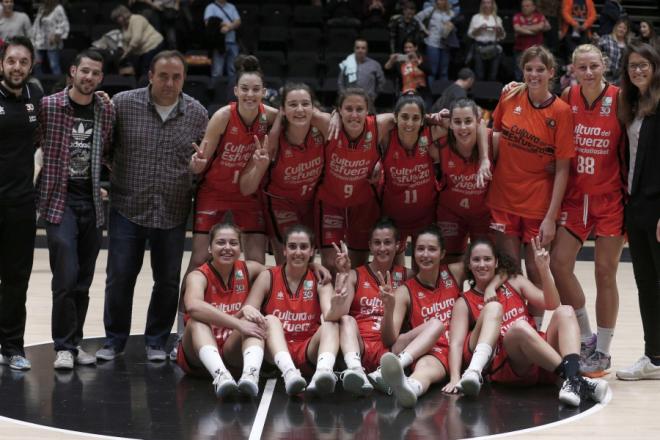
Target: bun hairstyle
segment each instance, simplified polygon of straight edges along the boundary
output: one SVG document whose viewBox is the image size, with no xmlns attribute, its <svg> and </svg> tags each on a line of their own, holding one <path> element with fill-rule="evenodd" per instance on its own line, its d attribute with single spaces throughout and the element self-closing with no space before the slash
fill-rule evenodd
<svg viewBox="0 0 660 440">
<path fill-rule="evenodd" d="M 254 74 L 260 77 L 262 81 L 264 76 L 262 71 L 260 65 L 258 58 L 252 55 L 238 55 L 234 63 L 237 74 L 236 77 L 238 83 L 243 74 Z"/>
<path fill-rule="evenodd" d="M 404 105 L 411 104 L 417 105 L 423 118 L 425 114 L 425 103 L 422 97 L 414 91 L 410 90 L 411 91 L 407 91 L 400 96 L 395 105 L 394 112 L 397 116 Z M 422 126 L 424 121 L 422 118 Z"/>
</svg>

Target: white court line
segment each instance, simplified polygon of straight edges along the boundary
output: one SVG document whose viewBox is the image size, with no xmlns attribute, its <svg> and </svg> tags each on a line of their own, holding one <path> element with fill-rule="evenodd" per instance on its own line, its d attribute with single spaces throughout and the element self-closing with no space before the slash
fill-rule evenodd
<svg viewBox="0 0 660 440">
<path fill-rule="evenodd" d="M 253 422 L 253 426 L 249 436 L 249 440 L 259 440 L 261 437 L 274 391 L 277 378 L 272 378 L 267 380 L 258 409 Z"/>
<path fill-rule="evenodd" d="M 573 423 L 579 420 L 592 415 L 603 409 L 611 400 L 613 396 L 611 388 L 609 388 L 606 396 L 603 402 L 596 404 L 586 411 L 580 413 L 575 415 L 558 421 L 545 424 L 539 426 L 512 431 L 491 435 L 476 437 L 470 437 L 470 439 L 493 439 L 517 435 L 528 434 L 534 432 L 548 429 L 569 423 Z"/>
</svg>

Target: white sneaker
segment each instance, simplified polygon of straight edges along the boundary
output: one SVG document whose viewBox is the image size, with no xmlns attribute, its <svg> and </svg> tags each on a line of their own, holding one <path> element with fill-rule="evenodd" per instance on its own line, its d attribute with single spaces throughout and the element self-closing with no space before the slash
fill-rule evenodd
<svg viewBox="0 0 660 440">
<path fill-rule="evenodd" d="M 307 386 L 307 384 L 305 380 L 298 369 L 292 368 L 285 372 L 282 376 L 284 380 L 286 393 L 291 396 L 296 395 L 304 391 Z"/>
<path fill-rule="evenodd" d="M 222 398 L 226 397 L 237 392 L 238 388 L 236 383 L 229 372 L 223 369 L 214 379 L 213 384 L 216 396 Z"/>
<path fill-rule="evenodd" d="M 257 368 L 252 367 L 249 371 L 243 371 L 242 375 L 238 382 L 238 390 L 242 393 L 247 395 L 251 397 L 256 397 L 258 394 L 258 390 L 259 372 Z"/>
<path fill-rule="evenodd" d="M 478 395 L 483 382 L 482 375 L 478 371 L 471 369 L 467 369 L 463 374 L 459 382 L 459 386 L 462 391 L 464 395 L 474 397 Z"/>
<path fill-rule="evenodd" d="M 660 366 L 656 366 L 652 364 L 650 358 L 644 355 L 629 368 L 616 371 L 616 377 L 621 380 L 626 380 L 631 381 L 648 379 L 651 380 L 656 380 L 660 379 Z"/>
<path fill-rule="evenodd" d="M 582 381 L 581 388 L 583 395 L 589 398 L 595 402 L 599 403 L 603 402 L 607 395 L 608 390 L 609 386 L 608 382 L 602 379 L 594 379 L 586 377 L 582 377 L 581 380 Z"/>
<path fill-rule="evenodd" d="M 79 346 L 77 347 L 78 353 L 75 358 L 75 363 L 81 365 L 92 365 L 96 363 L 96 357 L 86 352 Z"/>
<path fill-rule="evenodd" d="M 345 390 L 355 395 L 368 395 L 373 391 L 373 387 L 369 382 L 362 368 L 357 368 L 355 369 L 345 369 L 341 374 L 342 385 Z"/>
<path fill-rule="evenodd" d="M 57 351 L 55 360 L 53 365 L 55 369 L 65 369 L 70 370 L 74 368 L 74 359 L 73 355 L 70 351 L 66 350 Z"/>
<path fill-rule="evenodd" d="M 416 404 L 417 400 L 417 396 L 411 386 L 409 385 L 402 366 L 398 357 L 392 353 L 385 353 L 381 358 L 381 370 L 384 381 L 391 389 L 398 402 L 402 407 L 409 408 L 413 408 Z"/>
<path fill-rule="evenodd" d="M 325 395 L 334 392 L 334 390 L 337 379 L 334 373 L 331 369 L 317 368 L 317 369 L 311 379 L 307 391 L 315 393 L 319 395 Z"/>
<path fill-rule="evenodd" d="M 576 376 L 565 379 L 563 383 L 559 392 L 559 398 L 560 402 L 568 406 L 579 407 L 581 400 L 580 396 L 581 392 L 581 378 Z"/>
<path fill-rule="evenodd" d="M 379 366 L 376 370 L 368 374 L 367 376 L 369 380 L 375 389 L 381 392 L 389 395 L 392 393 L 390 388 L 385 382 L 382 376 L 381 369 Z"/>
</svg>

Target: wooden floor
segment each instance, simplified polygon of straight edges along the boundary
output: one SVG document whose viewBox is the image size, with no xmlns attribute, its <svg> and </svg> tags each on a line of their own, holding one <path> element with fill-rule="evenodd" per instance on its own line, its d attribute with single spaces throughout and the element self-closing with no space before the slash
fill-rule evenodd
<svg viewBox="0 0 660 440">
<path fill-rule="evenodd" d="M 530 433 L 517 434 L 516 438 L 553 439 L 645 439 L 658 438 L 660 431 L 660 418 L 658 414 L 658 398 L 660 394 L 660 381 L 624 382 L 616 380 L 613 374 L 606 377 L 613 392 L 613 398 L 607 406 L 598 412 L 576 420 Z M 630 365 L 641 356 L 643 348 L 641 324 L 639 316 L 637 296 L 630 263 L 621 263 L 618 274 L 618 282 L 620 293 L 620 308 L 618 325 L 612 348 L 613 360 L 613 370 Z M 25 340 L 27 345 L 43 342 L 50 342 L 51 301 L 50 286 L 51 277 L 46 249 L 36 249 L 34 266 L 28 294 L 28 314 Z M 104 335 L 102 322 L 106 259 L 107 251 L 102 251 L 98 260 L 96 275 L 90 294 L 91 298 L 85 331 L 87 337 Z M 82 439 L 91 437 L 68 432 L 59 432 L 32 425 L 27 425 L 0 418 L 0 439 Z M 151 287 L 150 262 L 147 254 L 136 288 L 132 332 L 143 333 L 147 305 Z M 576 270 L 588 297 L 588 306 L 592 316 L 592 325 L 595 330 L 594 311 L 595 289 L 593 279 L 593 262 L 578 262 Z M 184 258 L 184 267 L 190 257 L 188 252 Z M 3 395 L 3 400 L 12 397 Z"/>
</svg>

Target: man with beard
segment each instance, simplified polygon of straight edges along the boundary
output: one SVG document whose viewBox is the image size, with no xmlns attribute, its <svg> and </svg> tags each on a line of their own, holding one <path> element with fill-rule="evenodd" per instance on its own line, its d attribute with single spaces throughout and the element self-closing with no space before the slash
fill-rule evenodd
<svg viewBox="0 0 660 440">
<path fill-rule="evenodd" d="M 94 92 L 103 79 L 103 57 L 95 50 L 86 50 L 77 55 L 70 69 L 72 85 L 59 92 L 42 99 L 39 115 L 38 145 L 43 149 L 44 162 L 39 182 L 39 213 L 45 221 L 51 268 L 53 274 L 52 285 L 53 302 L 52 313 L 52 334 L 56 356 L 54 363 L 55 369 L 72 369 L 75 364 L 95 364 L 95 356 L 85 353 L 80 346 L 89 300 L 89 290 L 93 277 L 96 259 L 100 249 L 104 219 L 100 182 L 102 154 L 111 146 L 114 117 L 114 110 L 111 101 Z"/>
<path fill-rule="evenodd" d="M 26 294 L 32 267 L 36 224 L 33 183 L 35 142 L 34 136 L 37 126 L 37 110 L 42 93 L 35 85 L 26 84 L 34 63 L 34 47 L 27 37 L 15 37 L 7 40 L 0 53 L 2 80 L 0 84 L 0 131 L 2 138 L 0 145 L 0 341 L 1 349 L 0 363 L 17 370 L 26 370 L 32 367 L 24 352 L 24 337 L 26 313 Z"/>
</svg>

